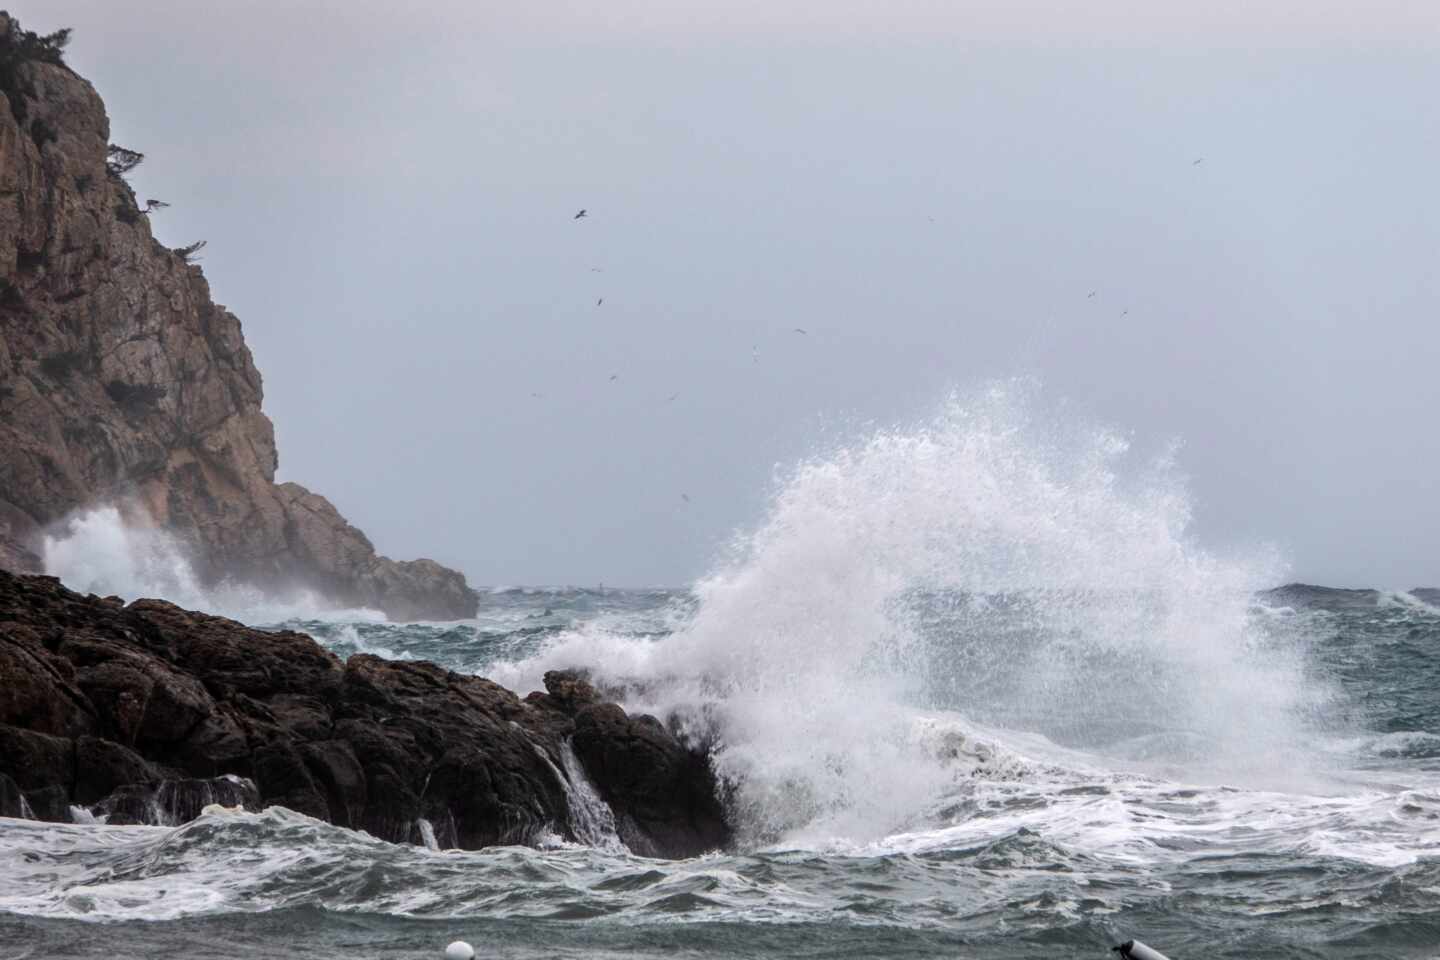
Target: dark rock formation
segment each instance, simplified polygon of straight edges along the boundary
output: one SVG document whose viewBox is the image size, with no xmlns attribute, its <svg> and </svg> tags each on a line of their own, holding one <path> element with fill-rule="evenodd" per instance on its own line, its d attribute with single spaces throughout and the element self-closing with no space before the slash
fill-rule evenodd
<svg viewBox="0 0 1440 960">
<path fill-rule="evenodd" d="M 149 220 L 116 167 L 107 166 L 109 126 L 103 103 L 88 83 L 63 65 L 35 57 L 10 17 L 0 13 L 0 568 L 39 572 L 38 534 L 79 507 L 119 501 L 188 542 L 202 579 L 233 578 L 262 586 L 305 585 L 343 604 L 376 607 L 399 619 L 473 617 L 479 600 L 460 574 L 427 560 L 401 563 L 377 555 L 371 543 L 323 498 L 294 483 L 275 484 L 277 457 L 272 424 L 262 411 L 261 381 L 235 316 L 213 302 L 201 269 L 151 237 Z"/>
<path fill-rule="evenodd" d="M 486 679 L 453 673 L 426 662 L 390 662 L 365 654 L 342 661 L 302 633 L 263 633 L 233 622 L 148 599 L 128 604 L 70 592 L 53 579 L 0 573 L 0 811 L 19 811 L 22 798 L 40 819 L 68 820 L 70 805 L 86 806 L 121 821 L 170 822 L 193 817 L 206 802 L 277 804 L 393 841 L 417 841 L 420 818 L 428 819 L 442 845 L 467 848 L 530 841 L 547 831 L 573 838 L 563 751 L 568 740 L 599 795 L 612 805 L 620 838 L 635 852 L 664 857 L 692 856 L 727 844 L 730 836 L 706 756 L 687 748 L 651 716 L 630 717 L 575 674 L 547 674 L 547 691 L 522 699 Z"/>
</svg>

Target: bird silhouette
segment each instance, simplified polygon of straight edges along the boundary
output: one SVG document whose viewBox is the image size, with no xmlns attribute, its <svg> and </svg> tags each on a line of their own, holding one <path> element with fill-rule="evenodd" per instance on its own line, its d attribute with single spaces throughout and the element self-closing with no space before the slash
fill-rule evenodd
<svg viewBox="0 0 1440 960">
<path fill-rule="evenodd" d="M 1092 290 L 1091 292 L 1087 294 L 1087 299 L 1090 299 L 1095 297 L 1097 292 Z"/>
<path fill-rule="evenodd" d="M 1203 163 L 1203 158 L 1198 158 L 1192 162 L 1192 166 L 1199 165 Z"/>
<path fill-rule="evenodd" d="M 612 382 L 618 380 L 618 374 L 613 374 L 608 378 Z"/>
<path fill-rule="evenodd" d="M 687 494 L 682 492 L 680 495 L 684 502 L 689 503 L 690 499 Z"/>
<path fill-rule="evenodd" d="M 673 394 L 668 397 L 666 402 L 672 402 L 679 397 L 679 392 Z"/>
<path fill-rule="evenodd" d="M 583 207 L 572 219 L 576 220 L 587 217 L 587 210 Z"/>
<path fill-rule="evenodd" d="M 806 330 L 802 328 L 796 327 L 793 331 L 801 335 L 808 334 Z"/>
<path fill-rule="evenodd" d="M 603 297 L 597 299 L 596 304 L 597 307 L 603 304 Z"/>
</svg>

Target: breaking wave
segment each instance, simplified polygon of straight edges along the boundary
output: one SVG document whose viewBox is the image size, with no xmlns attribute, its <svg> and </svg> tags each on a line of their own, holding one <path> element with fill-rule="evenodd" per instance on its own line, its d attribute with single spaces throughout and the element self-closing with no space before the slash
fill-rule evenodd
<svg viewBox="0 0 1440 960">
<path fill-rule="evenodd" d="M 119 506 L 104 505 L 77 512 L 44 537 L 42 551 L 46 573 L 58 577 L 67 587 L 81 592 L 119 596 L 128 601 L 143 598 L 162 598 L 188 609 L 223 615 L 249 624 L 268 624 L 305 619 L 384 621 L 384 614 L 374 610 L 338 608 L 314 592 L 298 588 L 277 594 L 246 584 L 227 581 L 211 585 L 203 584 L 180 542 L 166 531 L 142 522 L 128 522 Z"/>
<path fill-rule="evenodd" d="M 713 745 L 715 768 L 732 788 L 735 813 L 750 843 L 866 842 L 921 825 L 976 773 L 1004 780 L 1007 764 L 1033 773 L 1051 763 L 1259 785 L 1313 782 L 1312 726 L 1331 689 L 1307 671 L 1303 635 L 1281 643 L 1256 631 L 1249 613 L 1255 591 L 1282 578 L 1273 550 L 1223 558 L 1198 547 L 1191 533 L 1191 499 L 1169 453 L 1139 463 L 1121 432 L 1042 413 L 1037 387 L 1022 381 L 949 398 L 930 421 L 879 431 L 801 463 L 779 482 L 763 523 L 735 539 L 724 562 L 693 587 L 697 605 L 678 614 L 673 634 L 661 642 L 589 628 L 560 635 L 536 656 L 488 667 L 487 674 L 515 689 L 534 689 L 545 668 L 581 666 L 623 694 L 629 706 L 667 717 Z"/>
</svg>

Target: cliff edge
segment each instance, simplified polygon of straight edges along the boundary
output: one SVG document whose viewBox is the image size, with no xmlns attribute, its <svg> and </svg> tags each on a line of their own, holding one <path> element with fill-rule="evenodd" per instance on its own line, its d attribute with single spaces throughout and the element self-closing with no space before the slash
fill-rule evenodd
<svg viewBox="0 0 1440 960">
<path fill-rule="evenodd" d="M 147 214 L 122 176 L 131 155 L 111 148 L 105 106 L 90 84 L 60 62 L 64 36 L 36 37 L 0 11 L 0 567 L 38 573 L 41 531 L 80 507 L 107 502 L 139 504 L 150 519 L 188 543 L 198 573 L 207 583 L 227 578 L 267 588 L 304 585 L 341 604 L 379 608 L 396 619 L 448 619 L 474 616 L 479 599 L 460 574 L 429 560 L 398 562 L 382 556 L 326 499 L 295 483 L 276 484 L 277 453 L 271 421 L 262 411 L 262 383 L 236 317 L 212 300 L 207 282 L 187 250 L 170 250 L 153 238 Z"/>
</svg>

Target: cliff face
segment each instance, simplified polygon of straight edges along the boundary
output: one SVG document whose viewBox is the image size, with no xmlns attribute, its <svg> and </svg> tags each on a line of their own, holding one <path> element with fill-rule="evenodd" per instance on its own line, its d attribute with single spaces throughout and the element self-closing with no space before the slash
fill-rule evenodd
<svg viewBox="0 0 1440 960">
<path fill-rule="evenodd" d="M 378 607 L 397 619 L 472 617 L 478 601 L 460 574 L 427 560 L 398 562 L 377 555 L 370 541 L 323 498 L 294 483 L 275 484 L 277 456 L 272 424 L 262 410 L 261 380 L 236 317 L 212 301 L 202 270 L 152 238 L 148 219 L 123 179 L 107 167 L 109 127 L 104 105 L 90 85 L 63 65 L 16 56 L 11 19 L 0 13 L 0 44 L 9 38 L 0 91 L 0 567 L 38 571 L 38 533 L 77 508 L 100 502 L 129 502 L 191 545 L 198 572 L 206 581 L 228 577 L 265 587 L 302 584 L 344 604 Z"/>
</svg>

